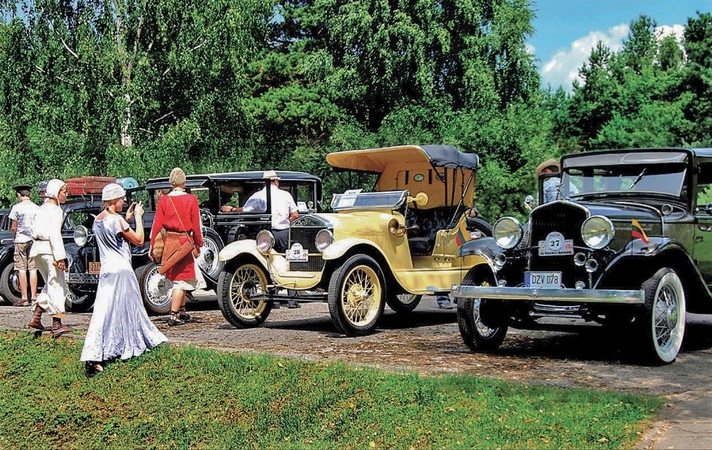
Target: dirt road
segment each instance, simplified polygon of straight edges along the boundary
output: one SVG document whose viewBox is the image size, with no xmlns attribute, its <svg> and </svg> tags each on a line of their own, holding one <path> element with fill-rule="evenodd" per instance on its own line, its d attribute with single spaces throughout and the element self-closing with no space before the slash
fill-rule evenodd
<svg viewBox="0 0 712 450">
<path fill-rule="evenodd" d="M 400 317 L 387 308 L 378 331 L 370 336 L 347 338 L 337 333 L 331 322 L 327 304 L 303 304 L 300 309 L 275 309 L 262 327 L 251 329 L 236 329 L 227 323 L 218 309 L 213 293 L 200 295 L 201 301 L 189 305 L 189 310 L 195 321 L 180 327 L 167 327 L 167 317 L 153 317 L 155 322 L 173 342 L 231 351 L 264 353 L 322 361 L 339 361 L 376 366 L 389 369 L 408 369 L 430 374 L 449 373 L 467 373 L 502 379 L 569 387 L 614 389 L 657 395 L 666 395 L 689 391 L 709 383 L 709 375 L 712 371 L 712 322 L 704 316 L 693 316 L 688 319 L 688 329 L 683 351 L 672 365 L 649 367 L 622 363 L 616 337 L 608 335 L 602 327 L 591 326 L 572 332 L 565 331 L 566 323 L 561 324 L 563 331 L 555 332 L 511 330 L 497 354 L 474 354 L 469 352 L 462 342 L 458 330 L 455 310 L 438 310 L 434 297 L 425 297 L 419 307 L 408 317 Z M 27 309 L 0 305 L 0 328 L 17 330 L 22 329 L 31 316 Z M 70 314 L 65 322 L 76 329 L 86 331 L 90 317 L 90 313 Z"/>
</svg>

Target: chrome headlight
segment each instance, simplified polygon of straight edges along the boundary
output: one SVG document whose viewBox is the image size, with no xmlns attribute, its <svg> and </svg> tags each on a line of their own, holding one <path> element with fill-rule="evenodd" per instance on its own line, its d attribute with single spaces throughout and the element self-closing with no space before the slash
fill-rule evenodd
<svg viewBox="0 0 712 450">
<path fill-rule="evenodd" d="M 81 247 L 85 246 L 88 240 L 89 234 L 88 230 L 84 225 L 80 225 L 75 228 L 73 235 L 74 241 L 77 245 Z"/>
<path fill-rule="evenodd" d="M 323 253 L 328 246 L 334 242 L 334 238 L 332 233 L 327 229 L 322 229 L 316 234 L 315 241 L 316 248 L 319 252 Z"/>
<path fill-rule="evenodd" d="M 503 217 L 496 221 L 493 227 L 493 236 L 497 245 L 504 249 L 510 249 L 516 246 L 520 241 L 523 235 L 523 230 L 520 222 L 515 217 Z"/>
<path fill-rule="evenodd" d="M 581 227 L 581 235 L 585 244 L 593 249 L 600 249 L 606 247 L 612 240 L 615 234 L 615 228 L 611 221 L 607 217 L 601 216 L 592 216 L 585 220 Z"/>
<path fill-rule="evenodd" d="M 256 243 L 258 251 L 263 254 L 267 254 L 273 248 L 275 243 L 275 239 L 272 233 L 268 230 L 261 230 L 256 237 Z"/>
</svg>

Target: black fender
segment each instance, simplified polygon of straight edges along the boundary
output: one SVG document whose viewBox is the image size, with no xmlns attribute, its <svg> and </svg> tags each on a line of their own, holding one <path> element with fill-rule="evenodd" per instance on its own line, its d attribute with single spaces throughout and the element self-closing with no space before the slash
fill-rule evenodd
<svg viewBox="0 0 712 450">
<path fill-rule="evenodd" d="M 498 271 L 496 261 L 497 255 L 504 253 L 504 249 L 498 245 L 492 237 L 485 237 L 466 242 L 461 246 L 456 255 L 461 258 L 467 256 L 477 255 L 483 257 L 487 263 L 488 268 L 486 270 L 488 275 L 491 276 L 495 286 L 497 283 L 497 273 Z M 479 268 L 478 271 L 484 268 L 484 264 L 479 264 L 472 269 Z"/>
<path fill-rule="evenodd" d="M 687 300 L 687 311 L 694 313 L 712 313 L 712 295 L 699 270 L 692 258 L 681 244 L 676 241 L 666 237 L 650 237 L 648 245 L 639 239 L 630 242 L 606 267 L 603 274 L 595 284 L 594 288 L 614 288 L 637 289 L 658 270 L 663 267 L 668 267 L 674 270 L 680 278 L 685 289 Z"/>
</svg>

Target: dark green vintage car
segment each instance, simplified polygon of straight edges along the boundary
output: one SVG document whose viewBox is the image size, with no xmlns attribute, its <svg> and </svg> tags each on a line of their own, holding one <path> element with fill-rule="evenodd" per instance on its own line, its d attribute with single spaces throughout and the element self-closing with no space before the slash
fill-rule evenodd
<svg viewBox="0 0 712 450">
<path fill-rule="evenodd" d="M 601 151 L 569 155 L 561 159 L 561 173 L 549 175 L 550 181 L 540 180 L 540 193 L 546 183 L 556 182 L 558 190 L 558 200 L 541 204 L 531 211 L 528 223 L 522 224 L 514 217 L 500 218 L 493 227 L 493 237 L 470 242 L 461 247 L 462 254 L 478 254 L 486 257 L 490 264 L 473 267 L 463 283 L 453 288 L 453 294 L 458 300 L 458 320 L 463 341 L 474 351 L 492 351 L 500 346 L 509 327 L 522 328 L 546 327 L 545 317 L 574 318 L 599 322 L 625 334 L 624 344 L 631 344 L 635 354 L 653 363 L 670 363 L 675 359 L 681 347 L 685 331 L 686 312 L 712 315 L 712 149 L 668 148 L 650 148 Z"/>
</svg>

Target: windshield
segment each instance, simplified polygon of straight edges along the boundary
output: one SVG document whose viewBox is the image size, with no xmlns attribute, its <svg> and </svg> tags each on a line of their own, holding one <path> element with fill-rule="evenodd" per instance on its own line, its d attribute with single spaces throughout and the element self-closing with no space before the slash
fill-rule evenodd
<svg viewBox="0 0 712 450">
<path fill-rule="evenodd" d="M 402 206 L 407 196 L 407 191 L 403 190 L 397 191 L 373 192 L 366 193 L 359 190 L 351 190 L 341 194 L 334 194 L 331 204 L 331 208 L 335 211 L 345 210 L 366 209 L 374 209 L 383 208 L 396 209 Z"/>
<path fill-rule="evenodd" d="M 644 165 L 618 165 L 603 167 L 574 167 L 566 169 L 563 175 L 562 185 L 560 189 L 561 193 L 568 192 L 570 197 L 576 197 L 581 195 L 612 192 L 619 193 L 650 193 L 670 195 L 677 197 L 681 197 L 686 175 L 686 164 L 646 164 Z"/>
</svg>

